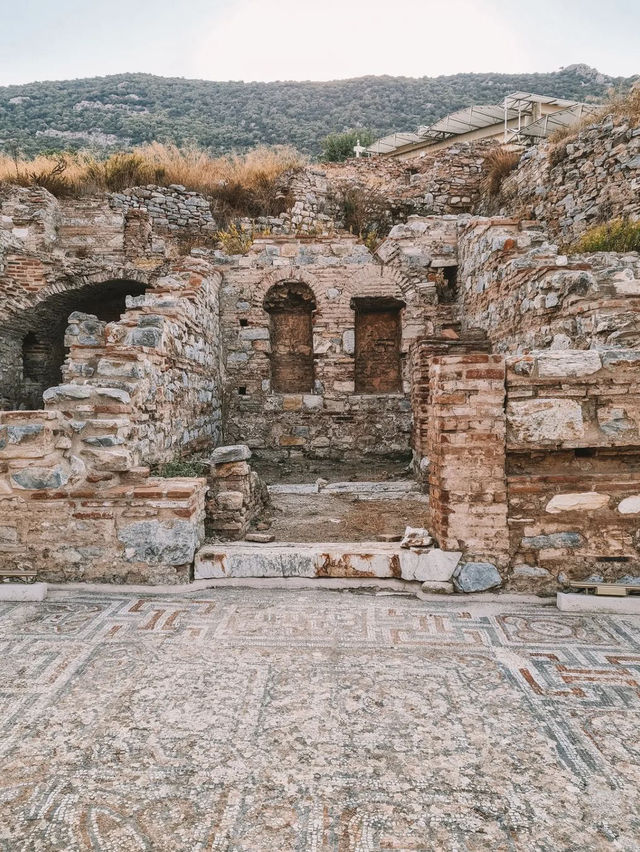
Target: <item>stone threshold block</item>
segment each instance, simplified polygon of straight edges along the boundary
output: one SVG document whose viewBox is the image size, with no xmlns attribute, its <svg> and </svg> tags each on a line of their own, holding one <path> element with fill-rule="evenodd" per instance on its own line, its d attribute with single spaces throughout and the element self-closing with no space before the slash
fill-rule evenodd
<svg viewBox="0 0 640 852">
<path fill-rule="evenodd" d="M 632 595 L 625 597 L 594 595 L 589 595 L 574 593 L 557 592 L 557 606 L 559 610 L 565 612 L 610 613 L 640 616 L 640 595 Z"/>
<path fill-rule="evenodd" d="M 35 602 L 44 600 L 47 595 L 47 583 L 18 583 L 10 582 L 8 583 L 0 583 L 0 601 L 5 602 Z"/>
<path fill-rule="evenodd" d="M 423 554 L 401 549 L 397 544 L 380 542 L 336 543 L 288 543 L 262 544 L 244 542 L 204 545 L 196 554 L 194 576 L 195 580 L 258 577 L 333 577 L 392 578 L 427 582 L 448 583 L 460 558 L 460 553 L 448 554 L 436 549 Z"/>
</svg>

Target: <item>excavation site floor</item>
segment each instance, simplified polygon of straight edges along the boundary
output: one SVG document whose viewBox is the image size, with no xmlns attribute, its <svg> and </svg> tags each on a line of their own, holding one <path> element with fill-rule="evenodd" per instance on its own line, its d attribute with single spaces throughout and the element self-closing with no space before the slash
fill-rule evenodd
<svg viewBox="0 0 640 852">
<path fill-rule="evenodd" d="M 324 490 L 320 492 L 290 490 L 285 486 L 270 487 L 271 506 L 262 513 L 261 520 L 270 524 L 268 532 L 274 534 L 276 541 L 307 542 L 371 541 L 382 535 L 402 535 L 407 526 L 426 526 L 428 522 L 428 503 L 425 495 L 415 492 L 381 492 L 363 489 L 364 483 L 345 483 L 345 491 L 334 491 Z"/>
<path fill-rule="evenodd" d="M 551 604 L 466 600 L 423 601 L 403 596 L 236 588 L 152 596 L 58 591 L 41 603 L 0 604 L 1 786 L 0 848 L 7 850 L 218 850 L 284 852 L 291 850 L 432 850 L 436 852 L 598 850 L 636 851 L 640 846 L 640 746 L 640 617 L 559 613 Z"/>
</svg>

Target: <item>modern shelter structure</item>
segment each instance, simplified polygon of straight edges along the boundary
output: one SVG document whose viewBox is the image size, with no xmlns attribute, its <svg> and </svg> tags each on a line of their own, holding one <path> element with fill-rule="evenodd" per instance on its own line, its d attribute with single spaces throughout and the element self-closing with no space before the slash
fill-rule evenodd
<svg viewBox="0 0 640 852">
<path fill-rule="evenodd" d="M 507 96 L 501 104 L 489 105 L 476 105 L 456 111 L 428 126 L 420 126 L 416 132 L 397 132 L 378 140 L 367 149 L 369 153 L 394 158 L 406 159 L 420 156 L 428 150 L 430 154 L 440 149 L 461 141 L 468 142 L 494 138 L 505 143 L 544 138 L 556 129 L 573 125 L 586 116 L 595 114 L 600 106 L 565 99 L 523 92 L 516 92 Z"/>
</svg>

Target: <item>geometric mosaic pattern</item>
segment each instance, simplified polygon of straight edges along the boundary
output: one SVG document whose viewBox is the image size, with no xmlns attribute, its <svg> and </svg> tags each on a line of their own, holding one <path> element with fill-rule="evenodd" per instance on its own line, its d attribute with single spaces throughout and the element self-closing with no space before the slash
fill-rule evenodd
<svg viewBox="0 0 640 852">
<path fill-rule="evenodd" d="M 184 595 L 135 597 L 121 594 L 56 593 L 40 604 L 0 604 L 0 850 L 32 852 L 55 850 L 227 850 L 252 852 L 288 850 L 399 850 L 476 851 L 640 850 L 640 618 L 560 613 L 552 606 L 420 601 L 410 598 L 309 591 L 218 589 Z"/>
</svg>

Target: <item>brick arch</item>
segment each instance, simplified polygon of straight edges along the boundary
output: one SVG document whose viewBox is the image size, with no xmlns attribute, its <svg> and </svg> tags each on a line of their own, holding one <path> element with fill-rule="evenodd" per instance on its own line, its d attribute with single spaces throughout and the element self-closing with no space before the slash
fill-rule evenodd
<svg viewBox="0 0 640 852">
<path fill-rule="evenodd" d="M 311 292 L 315 301 L 317 301 L 318 283 L 313 276 L 296 268 L 290 268 L 271 272 L 263 277 L 254 291 L 252 300 L 254 308 L 255 307 L 264 309 L 265 301 L 268 292 L 274 288 L 284 284 L 295 283 L 306 286 Z"/>
<path fill-rule="evenodd" d="M 27 304 L 0 322 L 0 408 L 39 408 L 42 404 L 42 394 L 45 389 L 59 383 L 62 377 L 61 370 L 66 354 L 64 341 L 69 315 L 76 311 L 95 315 L 104 322 L 111 322 L 119 319 L 126 309 L 126 297 L 141 295 L 148 287 L 144 280 L 104 278 L 104 271 L 85 277 L 59 281 L 33 295 Z"/>
<path fill-rule="evenodd" d="M 124 266 L 108 266 L 87 274 L 72 274 L 58 277 L 49 284 L 36 290 L 23 290 L 11 293 L 11 297 L 4 300 L 4 314 L 0 323 L 0 328 L 6 328 L 12 324 L 13 319 L 47 301 L 53 296 L 65 293 L 72 293 L 92 285 L 101 285 L 107 282 L 118 281 L 132 281 L 140 284 L 147 288 L 153 288 L 155 282 L 162 273 L 156 269 L 152 273 Z"/>
</svg>

